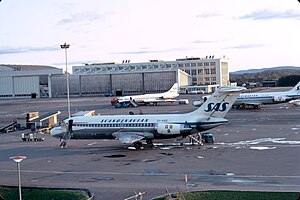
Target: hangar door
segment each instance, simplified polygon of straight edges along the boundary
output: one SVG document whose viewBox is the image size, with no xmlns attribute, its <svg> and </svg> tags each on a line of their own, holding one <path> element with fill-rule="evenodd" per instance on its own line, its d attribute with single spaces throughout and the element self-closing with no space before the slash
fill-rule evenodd
<svg viewBox="0 0 300 200">
<path fill-rule="evenodd" d="M 39 77 L 37 76 L 29 76 L 27 77 L 13 77 L 14 79 L 14 89 L 15 97 L 22 97 L 22 98 L 26 97 L 31 98 L 32 94 L 34 94 L 37 96 L 35 97 L 40 97 L 39 86 Z"/>
<path fill-rule="evenodd" d="M 4 77 L 0 76 L 0 98 L 11 98 L 13 95 L 12 78 L 13 77 Z"/>
</svg>

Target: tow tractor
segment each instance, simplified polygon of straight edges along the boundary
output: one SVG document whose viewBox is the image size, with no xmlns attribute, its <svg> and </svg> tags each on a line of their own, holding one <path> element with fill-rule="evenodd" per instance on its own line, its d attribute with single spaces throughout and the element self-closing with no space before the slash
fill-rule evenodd
<svg viewBox="0 0 300 200">
<path fill-rule="evenodd" d="M 40 135 L 44 135 L 43 134 L 35 132 L 36 133 L 22 133 L 21 139 L 23 140 L 21 141 L 35 141 L 33 142 L 41 141 L 45 141 L 45 138 Z"/>
<path fill-rule="evenodd" d="M 207 133 L 202 133 L 202 139 L 203 143 L 214 143 L 214 136 L 210 133 L 209 133 L 205 132 Z"/>
</svg>

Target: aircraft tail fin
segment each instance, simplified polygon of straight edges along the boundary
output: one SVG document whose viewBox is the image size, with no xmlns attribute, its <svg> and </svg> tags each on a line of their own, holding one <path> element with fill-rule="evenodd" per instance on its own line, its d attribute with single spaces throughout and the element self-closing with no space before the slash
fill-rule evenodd
<svg viewBox="0 0 300 200">
<path fill-rule="evenodd" d="M 294 93 L 295 92 L 300 93 L 300 81 L 288 92 L 293 92 Z"/>
<path fill-rule="evenodd" d="M 200 115 L 209 117 L 224 118 L 227 113 L 238 97 L 241 92 L 245 89 L 244 87 L 240 87 L 224 86 L 226 87 L 221 87 L 216 90 L 199 108 L 191 113 L 191 114 L 196 115 Z"/>
<path fill-rule="evenodd" d="M 171 88 L 171 89 L 166 92 L 168 93 L 178 93 L 178 83 L 175 83 Z"/>
<path fill-rule="evenodd" d="M 175 83 L 171 88 L 171 89 L 166 92 L 162 93 L 162 97 L 163 99 L 174 98 L 178 96 L 179 96 L 178 89 L 178 83 Z"/>
</svg>

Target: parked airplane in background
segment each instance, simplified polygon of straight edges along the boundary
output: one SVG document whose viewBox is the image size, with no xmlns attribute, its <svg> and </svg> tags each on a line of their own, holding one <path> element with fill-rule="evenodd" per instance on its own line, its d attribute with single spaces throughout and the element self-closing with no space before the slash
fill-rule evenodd
<svg viewBox="0 0 300 200">
<path fill-rule="evenodd" d="M 149 104 L 151 103 L 155 104 L 163 102 L 170 102 L 175 98 L 179 96 L 178 91 L 178 83 L 175 83 L 171 88 L 169 91 L 163 93 L 151 94 L 138 95 L 126 96 L 118 98 L 117 97 L 117 102 L 120 103 L 130 103 L 145 104 Z"/>
<path fill-rule="evenodd" d="M 245 88 L 241 87 L 219 87 L 201 107 L 189 113 L 183 114 L 167 114 L 145 115 L 115 115 L 83 116 L 72 117 L 64 121 L 65 126 L 56 126 L 51 131 L 51 135 L 61 139 L 61 147 L 65 147 L 67 139 L 117 139 L 124 143 L 128 143 L 133 144 L 136 149 L 142 148 L 142 144 L 141 140 L 146 140 L 147 144 L 153 144 L 153 139 L 159 139 L 176 138 L 180 136 L 184 137 L 213 128 L 227 122 L 228 120 L 224 118 L 227 113 L 237 98 L 240 93 Z"/>
<path fill-rule="evenodd" d="M 237 106 L 238 108 L 242 108 L 246 106 L 252 106 L 255 108 L 259 108 L 261 105 L 266 104 L 274 104 L 287 102 L 295 99 L 300 98 L 300 80 L 297 85 L 292 88 L 291 90 L 283 92 L 276 92 L 256 93 L 244 93 L 240 94 L 233 106 Z M 192 104 L 198 107 L 206 100 L 204 99 L 209 97 L 209 95 L 205 95 L 207 96 L 203 96 L 201 100 L 197 100 Z"/>
</svg>

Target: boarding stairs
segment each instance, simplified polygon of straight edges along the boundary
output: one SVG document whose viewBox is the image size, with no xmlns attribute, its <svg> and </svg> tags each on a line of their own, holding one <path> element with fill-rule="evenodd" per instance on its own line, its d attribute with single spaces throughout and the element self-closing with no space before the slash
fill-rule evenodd
<svg viewBox="0 0 300 200">
<path fill-rule="evenodd" d="M 41 97 L 49 97 L 49 90 L 47 86 L 42 86 L 41 84 L 40 89 L 40 93 Z"/>
<path fill-rule="evenodd" d="M 15 131 L 16 129 L 15 125 L 18 123 L 15 121 L 12 122 L 2 127 L 0 127 L 0 134 L 2 132 L 3 133 L 7 133 L 11 131 Z"/>
<path fill-rule="evenodd" d="M 138 103 L 133 99 L 132 100 L 131 98 L 130 103 L 133 107 L 138 107 Z"/>
<path fill-rule="evenodd" d="M 190 135 L 187 137 L 189 137 L 192 144 L 197 144 L 202 146 L 203 144 L 202 140 L 201 135 L 200 133 L 195 134 L 197 135 L 196 138 L 194 133 L 194 135 Z"/>
</svg>

